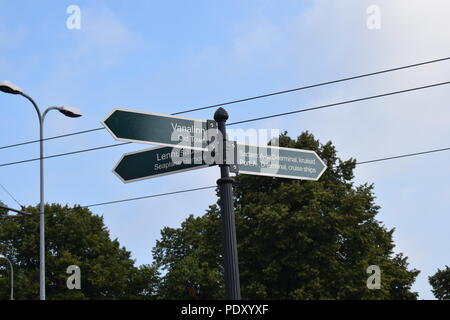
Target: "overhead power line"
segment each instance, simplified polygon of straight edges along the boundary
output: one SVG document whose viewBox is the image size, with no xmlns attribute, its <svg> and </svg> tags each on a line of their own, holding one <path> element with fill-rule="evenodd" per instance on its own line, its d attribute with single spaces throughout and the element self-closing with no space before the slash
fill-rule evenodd
<svg viewBox="0 0 450 320">
<path fill-rule="evenodd" d="M 219 107 L 232 104 L 240 103 L 253 100 L 274 96 L 317 87 L 349 81 L 372 76 L 406 69 L 425 65 L 450 60 L 450 57 L 447 57 L 439 59 L 431 60 L 419 63 L 398 67 L 360 75 L 348 77 L 330 81 L 309 85 L 291 89 L 269 93 L 251 97 L 217 104 L 208 106 L 201 107 L 179 112 L 173 114 L 175 115 L 184 113 L 197 111 L 206 109 Z"/>
<path fill-rule="evenodd" d="M 271 118 L 284 116 L 293 114 L 328 108 L 374 99 L 400 94 L 441 86 L 450 84 L 450 80 L 446 82 L 444 82 L 423 86 L 397 91 L 382 94 L 349 100 L 313 107 L 291 111 L 289 112 L 274 114 L 266 116 L 250 119 L 229 123 L 228 126 L 234 125 L 267 119 Z M 46 159 L 54 158 L 76 154 L 104 149 L 131 144 L 131 142 L 122 142 L 124 143 L 119 143 L 96 147 L 92 148 L 46 156 L 43 158 Z M 15 165 L 23 163 L 31 162 L 40 160 L 38 158 L 29 159 L 6 163 L 0 164 L 0 167 Z"/>
<path fill-rule="evenodd" d="M 281 91 L 277 91 L 269 93 L 231 101 L 200 107 L 190 109 L 173 113 L 171 115 L 176 115 L 198 111 L 213 108 L 234 104 L 275 96 L 318 87 L 354 80 L 392 72 L 426 65 L 450 60 L 449 56 L 444 58 L 436 59 L 427 61 L 383 70 L 339 79 L 304 86 Z M 43 139 L 44 141 L 57 139 L 72 136 L 93 132 L 106 129 L 102 127 L 95 128 L 66 134 L 53 136 L 48 138 Z M 39 140 L 32 140 L 29 141 L 13 144 L 0 147 L 0 150 L 31 144 L 39 142 Z"/>
<path fill-rule="evenodd" d="M 196 191 L 215 188 L 217 186 L 205 186 L 207 187 L 202 187 L 182 190 L 164 193 L 162 193 L 150 195 L 138 197 L 119 200 L 112 201 L 93 204 L 85 206 L 82 206 L 85 208 L 114 204 L 125 202 L 133 201 L 151 198 L 165 196 Z"/>
<path fill-rule="evenodd" d="M 93 151 L 95 151 L 109 148 L 114 147 L 130 144 L 130 142 L 123 142 L 125 143 L 121 143 L 108 145 L 97 147 L 86 149 L 75 151 L 57 154 L 48 156 L 44 156 L 43 159 L 48 159 L 66 156 L 71 155 L 88 152 Z M 0 167 L 2 167 L 20 164 L 24 163 L 37 161 L 41 159 L 39 158 L 32 158 L 30 159 L 22 160 L 18 161 L 0 164 Z"/>
<path fill-rule="evenodd" d="M 187 189 L 170 192 L 155 194 L 144 196 L 124 199 L 112 201 L 97 203 L 89 205 L 83 206 L 85 208 L 114 204 L 133 201 L 151 198 L 153 198 L 172 195 L 191 192 L 208 189 L 216 188 L 217 186 L 208 186 L 190 189 Z M 450 147 L 448 148 L 444 148 L 431 150 L 420 152 L 406 154 L 395 156 L 364 161 L 358 162 L 357 161 L 356 165 L 360 165 L 391 160 L 396 159 L 416 156 L 421 155 L 438 152 L 449 151 Z"/>
<path fill-rule="evenodd" d="M 61 138 L 66 137 L 92 132 L 101 130 L 105 129 L 102 127 L 100 128 L 98 128 L 81 131 L 51 137 L 43 139 L 43 141 L 52 140 Z M 40 142 L 39 138 L 38 140 L 33 140 L 15 144 L 8 145 L 0 147 L 0 150 L 5 149 L 21 146 Z"/>
<path fill-rule="evenodd" d="M 440 152 L 444 151 L 448 151 L 450 150 L 450 146 L 449 148 L 445 148 L 430 150 L 421 152 L 406 154 L 395 156 L 383 158 L 376 159 L 365 161 L 360 162 L 356 163 L 358 165 L 371 163 L 384 161 L 402 158 L 415 156 L 427 154 L 432 153 Z"/>
<path fill-rule="evenodd" d="M 19 203 L 17 199 L 12 195 L 4 185 L 0 183 L 0 187 L 4 190 L 15 203 L 19 205 L 19 207 L 22 207 L 21 203 Z"/>
<path fill-rule="evenodd" d="M 328 108 L 353 103 L 374 99 L 394 95 L 401 94 L 414 91 L 450 84 L 450 80 L 446 82 L 438 83 L 430 85 L 424 86 L 408 89 L 386 93 L 372 96 L 366 97 L 350 100 L 329 104 L 308 108 L 281 113 L 260 117 L 244 120 L 230 123 L 227 125 L 233 125 L 240 124 L 272 118 L 289 115 L 304 112 Z"/>
<path fill-rule="evenodd" d="M 88 205 L 82 206 L 83 208 L 87 208 L 108 205 L 121 203 L 140 200 L 159 197 L 192 192 L 215 188 L 216 188 L 215 184 L 214 186 L 209 186 L 187 189 L 170 192 L 155 194 L 144 196 L 123 199 L 104 202 L 96 203 Z M 355 164 L 358 165 L 372 163 L 386 161 L 396 159 L 421 155 L 438 152 L 449 151 L 450 147 L 448 148 L 444 148 L 431 150 L 420 152 L 406 154 L 395 156 L 364 161 L 358 162 Z"/>
</svg>

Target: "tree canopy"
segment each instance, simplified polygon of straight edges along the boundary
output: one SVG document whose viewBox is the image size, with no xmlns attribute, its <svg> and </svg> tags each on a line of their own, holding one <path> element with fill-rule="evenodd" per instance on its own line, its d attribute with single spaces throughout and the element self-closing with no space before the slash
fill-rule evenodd
<svg viewBox="0 0 450 320">
<path fill-rule="evenodd" d="M 70 208 L 65 206 L 54 204 L 45 206 L 46 232 L 46 291 L 47 299 L 132 299 L 153 298 L 157 282 L 157 274 L 153 267 L 146 265 L 136 268 L 129 252 L 124 248 L 120 248 L 119 241 L 110 239 L 109 232 L 105 226 L 102 217 L 93 215 L 88 209 L 79 207 Z M 0 210 L 0 252 L 9 258 L 14 265 L 15 299 L 39 299 L 39 207 L 28 207 L 23 210 L 33 214 L 32 216 L 14 217 L 6 217 L 6 212 Z M 69 290 L 66 285 L 67 278 L 71 275 L 65 272 L 70 265 L 77 265 L 81 270 L 81 290 Z M 9 272 L 8 268 L 1 268 L 0 273 L 0 299 L 9 299 Z"/>
<path fill-rule="evenodd" d="M 279 146 L 313 150 L 327 163 L 327 169 L 319 181 L 310 181 L 240 175 L 235 179 L 234 190 L 239 263 L 242 295 L 243 299 L 417 299 L 417 294 L 410 289 L 420 271 L 409 268 L 407 258 L 401 254 L 394 254 L 393 229 L 388 230 L 376 217 L 379 211 L 371 184 L 355 185 L 354 180 L 355 159 L 341 160 L 331 142 L 322 144 L 306 131 L 294 140 L 285 133 L 279 137 Z M 77 206 L 73 208 L 54 204 L 45 206 L 46 224 L 46 260 L 47 298 L 55 299 L 225 299 L 220 211 L 217 204 L 211 205 L 203 216 L 188 216 L 179 228 L 164 228 L 153 250 L 154 265 L 135 266 L 129 252 L 115 240 L 111 239 L 102 217 L 94 215 L 87 209 Z M 15 295 L 17 299 L 37 299 L 39 295 L 39 208 L 31 206 L 23 209 L 33 215 L 22 217 L 6 217 L 6 212 L 0 210 L 0 252 L 9 258 L 15 266 Z M 437 298 L 448 298 L 448 268 L 429 278 Z M 68 290 L 66 286 L 67 275 L 66 270 L 72 264 L 81 268 L 81 290 Z M 372 265 L 379 266 L 381 271 L 381 289 L 371 291 L 367 286 L 368 277 L 367 268 Z M 8 269 L 0 263 L 0 299 L 9 299 Z"/>
<path fill-rule="evenodd" d="M 352 180 L 356 161 L 352 159 L 345 161 L 340 160 L 332 143 L 320 144 L 311 133 L 305 132 L 296 139 L 289 138 L 286 133 L 280 136 L 279 145 L 284 147 L 314 150 L 327 163 L 327 169 L 318 182 L 238 175 L 234 186 L 238 249 L 242 298 L 247 299 L 417 299 L 417 293 L 411 291 L 411 287 L 419 271 L 408 269 L 407 258 L 400 254 L 394 254 L 393 229 L 388 230 L 376 217 L 380 207 L 376 205 L 372 185 L 366 184 L 355 186 Z M 158 295 L 163 298 L 176 299 L 224 299 L 222 247 L 220 211 L 217 205 L 212 205 L 202 217 L 189 216 L 178 228 L 164 228 L 153 250 L 155 265 L 163 274 Z M 370 265 L 378 265 L 381 270 L 381 290 L 369 290 L 366 285 L 369 275 L 365 272 Z"/>
<path fill-rule="evenodd" d="M 446 266 L 444 270 L 442 270 L 438 269 L 436 273 L 432 276 L 429 277 L 429 282 L 432 287 L 432 291 L 435 297 L 439 300 L 450 300 L 450 267 Z"/>
</svg>

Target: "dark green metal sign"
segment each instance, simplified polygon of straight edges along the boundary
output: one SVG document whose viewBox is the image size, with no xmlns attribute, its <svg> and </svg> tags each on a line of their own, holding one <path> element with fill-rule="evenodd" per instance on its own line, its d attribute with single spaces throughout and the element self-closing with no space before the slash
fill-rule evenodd
<svg viewBox="0 0 450 320">
<path fill-rule="evenodd" d="M 163 146 L 175 146 L 200 150 L 206 150 L 207 141 L 207 121 L 160 114 L 122 109 L 117 107 L 107 116 L 105 120 L 101 121 L 107 130 L 112 134 L 115 139 L 123 141 L 162 145 Z"/>
<path fill-rule="evenodd" d="M 126 183 L 209 166 L 204 159 L 204 153 L 208 148 L 208 129 L 217 129 L 216 122 L 203 120 L 185 118 L 169 115 L 128 110 L 116 108 L 101 122 L 117 140 L 163 145 L 164 147 L 150 149 L 124 154 L 113 171 L 122 181 Z M 327 167 L 314 151 L 268 146 L 255 146 L 237 143 L 235 160 L 238 166 L 230 166 L 242 174 L 258 175 L 293 179 L 318 180 Z M 191 153 L 183 157 L 183 151 Z"/>
<path fill-rule="evenodd" d="M 314 151 L 288 148 L 282 148 L 270 146 L 255 146 L 237 143 L 237 169 L 240 174 L 245 174 L 266 176 L 282 178 L 309 180 L 318 180 L 327 167 Z M 185 148 L 167 147 L 160 147 L 124 154 L 113 171 L 122 181 L 126 183 L 202 168 L 210 166 L 205 162 L 205 153 L 200 150 L 194 150 Z M 183 152 L 188 152 L 188 154 L 183 155 Z M 232 162 L 227 162 L 233 167 Z"/>
<path fill-rule="evenodd" d="M 314 151 L 289 148 L 285 148 L 268 146 L 254 146 L 237 143 L 237 161 L 239 173 L 283 178 L 309 180 L 317 181 L 326 169 L 325 164 Z"/>
<path fill-rule="evenodd" d="M 203 160 L 202 151 L 187 149 L 168 147 L 160 147 L 128 153 L 124 154 L 114 169 L 113 172 L 125 183 L 177 173 L 190 170 L 209 167 Z M 183 151 L 189 153 L 183 156 Z"/>
</svg>

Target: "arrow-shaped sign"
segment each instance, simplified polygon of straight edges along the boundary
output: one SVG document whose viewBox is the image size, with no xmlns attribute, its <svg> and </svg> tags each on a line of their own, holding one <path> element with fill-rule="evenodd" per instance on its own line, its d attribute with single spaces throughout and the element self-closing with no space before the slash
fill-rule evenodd
<svg viewBox="0 0 450 320">
<path fill-rule="evenodd" d="M 212 128 L 217 127 L 214 121 L 199 120 L 169 115 L 116 108 L 101 122 L 114 138 L 122 141 L 161 145 L 188 148 L 196 150 L 206 150 L 207 142 L 207 133 L 208 125 Z"/>
<path fill-rule="evenodd" d="M 304 180 L 318 180 L 327 167 L 314 151 L 289 148 L 283 148 L 271 146 L 256 146 L 237 143 L 237 169 L 240 174 L 245 174 Z M 167 147 L 158 147 L 124 154 L 116 166 L 113 171 L 124 183 L 128 183 L 186 171 L 196 169 L 204 168 L 214 164 L 206 164 L 204 151 Z M 233 160 L 229 159 L 228 163 L 233 168 Z M 183 156 L 183 152 L 188 152 L 191 154 Z"/>
<path fill-rule="evenodd" d="M 314 151 L 270 146 L 256 146 L 237 143 L 237 162 L 239 173 L 245 174 L 266 176 L 283 178 L 309 180 L 317 181 L 326 169 L 326 165 Z"/>
<path fill-rule="evenodd" d="M 162 145 L 166 147 L 148 149 L 124 154 L 114 170 L 115 174 L 124 182 L 131 182 L 209 166 L 204 159 L 204 154 L 208 149 L 208 130 L 217 128 L 215 121 L 211 121 L 186 118 L 175 116 L 116 108 L 101 122 L 117 140 Z M 237 166 L 231 166 L 234 172 L 236 168 L 239 173 L 285 178 L 309 180 L 318 180 L 327 167 L 314 151 L 270 146 L 256 146 L 238 143 L 234 159 L 227 159 L 227 164 L 231 165 L 237 162 Z M 191 153 L 185 157 L 182 156 L 183 151 Z"/>
<path fill-rule="evenodd" d="M 158 147 L 124 154 L 116 166 L 113 171 L 124 183 L 127 183 L 167 175 L 200 168 L 208 167 L 203 158 L 203 152 L 196 150 L 167 147 Z M 183 152 L 189 152 L 189 155 L 183 155 Z"/>
</svg>

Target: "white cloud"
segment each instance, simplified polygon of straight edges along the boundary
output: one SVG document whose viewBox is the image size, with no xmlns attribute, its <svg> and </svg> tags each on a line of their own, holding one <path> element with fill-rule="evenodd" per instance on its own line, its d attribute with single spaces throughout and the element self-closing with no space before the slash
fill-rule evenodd
<svg viewBox="0 0 450 320">
<path fill-rule="evenodd" d="M 314 6 L 301 13 L 275 21 L 259 17 L 238 27 L 229 53 L 217 58 L 225 59 L 230 75 L 234 71 L 237 75 L 266 73 L 273 81 L 273 88 L 285 82 L 308 84 L 376 71 L 449 56 L 450 1 L 392 0 L 369 1 L 343 0 L 339 1 L 316 1 Z M 342 106 L 332 109 L 299 114 L 251 124 L 257 127 L 287 129 L 292 136 L 308 129 L 323 141 L 332 140 L 343 158 L 358 157 L 359 161 L 450 146 L 450 110 L 447 102 L 450 98 L 448 86 L 444 86 L 410 93 Z M 356 170 L 358 181 L 375 181 L 378 200 L 383 205 L 379 218 L 387 223 L 388 228 L 397 227 L 395 243 L 399 243 L 398 250 L 410 257 L 411 266 L 424 271 L 413 288 L 420 291 L 422 297 L 431 298 L 427 277 L 440 261 L 432 257 L 442 255 L 441 243 L 449 240 L 443 233 L 440 240 L 432 237 L 433 230 L 437 230 L 430 221 L 442 216 L 440 205 L 447 202 L 446 195 L 435 192 L 437 176 L 422 184 L 430 169 L 441 170 L 436 154 L 406 160 L 387 162 L 380 165 L 361 166 Z M 288 98 L 274 97 L 267 104 L 263 101 L 256 102 L 258 115 L 292 110 L 426 85 L 450 80 L 450 61 L 440 63 L 306 91 Z M 382 21 L 380 30 L 368 30 L 366 24 L 366 8 L 372 4 L 380 5 Z M 426 244 L 420 239 L 415 239 L 411 230 L 420 230 L 421 237 L 430 237 Z M 266 83 L 263 75 L 259 83 Z M 299 101 L 296 108 L 291 102 Z M 413 183 L 414 189 L 408 188 Z"/>
<path fill-rule="evenodd" d="M 294 12 L 277 20 L 260 15 L 232 27 L 233 38 L 228 48 L 221 43 L 203 48 L 197 56 L 176 63 L 172 70 L 167 70 L 167 83 L 174 83 L 181 70 L 186 74 L 184 85 L 203 96 L 209 94 L 208 85 L 216 83 L 218 92 L 224 96 L 250 95 L 255 88 L 261 92 L 329 80 L 442 57 L 449 55 L 450 1 L 437 1 L 395 0 L 364 1 L 358 0 L 334 1 L 316 1 L 315 5 L 300 13 Z M 450 137 L 448 100 L 449 96 L 447 86 L 395 97 L 389 97 L 331 109 L 252 123 L 255 127 L 287 129 L 292 137 L 307 129 L 323 141 L 332 140 L 343 158 L 354 157 L 363 160 L 438 147 L 445 147 Z M 92 104 L 82 92 L 86 91 L 81 80 L 90 79 L 90 75 L 122 63 L 130 53 L 139 48 L 141 40 L 118 16 L 105 7 L 82 7 L 82 29 L 78 31 L 64 31 L 64 36 L 74 41 L 70 50 L 56 54 L 54 72 L 47 75 L 42 87 L 33 91 L 42 93 L 40 98 L 44 103 L 65 102 Z M 230 109 L 235 120 L 248 118 L 250 113 L 257 116 L 297 109 L 437 82 L 450 80 L 450 62 L 437 64 L 332 86 L 245 104 L 243 108 Z M 132 250 L 134 255 L 145 261 L 151 256 L 141 250 L 153 244 L 162 226 L 179 224 L 189 213 L 202 214 L 208 205 L 216 201 L 213 192 L 201 192 L 181 195 L 176 198 L 161 198 L 135 203 L 134 208 L 127 205 L 95 209 L 99 212 L 108 212 L 106 219 L 113 233 Z M 413 208 L 415 203 L 427 200 L 419 198 L 423 187 L 416 181 L 413 188 L 408 188 L 410 181 L 399 181 L 401 177 L 406 177 L 418 162 L 406 161 L 385 163 L 383 167 L 371 166 L 359 167 L 356 173 L 360 181 L 381 181 L 385 184 L 376 184 L 376 191 L 383 206 L 381 213 L 397 228 L 396 239 L 400 245 L 399 250 L 411 257 L 412 266 L 424 270 L 428 267 L 424 253 L 436 252 L 440 247 L 431 241 L 429 251 L 420 247 L 420 240 L 412 242 L 408 233 L 411 221 L 421 221 L 421 209 Z M 200 170 L 125 186 L 115 184 L 110 169 L 122 150 L 101 154 L 112 163 L 85 155 L 85 167 L 92 166 L 98 169 L 89 188 L 102 188 L 101 183 L 109 187 L 100 200 L 94 191 L 84 197 L 85 201 L 91 202 L 129 197 L 213 184 L 217 177 L 217 168 Z M 381 7 L 382 23 L 380 31 L 366 29 L 367 6 L 375 3 Z M 94 143 L 100 145 L 100 137 L 104 138 L 105 144 L 112 143 L 108 136 L 78 136 L 77 144 Z M 401 191 L 390 199 L 385 200 L 389 184 Z M 49 123 L 48 132 L 61 132 L 60 121 Z M 420 288 L 427 288 L 424 276 L 420 281 Z M 0 50 L 5 35 L 0 32 Z M 78 125 L 76 121 L 69 120 L 67 126 Z M 123 214 L 130 214 L 125 224 Z M 95 118 L 93 111 L 87 118 Z M 431 226 L 424 221 L 424 228 Z M 85 178 L 76 172 L 80 180 Z"/>
<path fill-rule="evenodd" d="M 57 51 L 54 62 L 55 66 L 43 79 L 41 83 L 34 91 L 41 92 L 40 102 L 50 105 L 57 103 L 62 104 L 66 101 L 78 106 L 83 105 L 90 106 L 92 102 L 86 99 L 92 98 L 88 95 L 92 90 L 93 77 L 101 76 L 103 72 L 107 72 L 121 63 L 125 63 L 128 56 L 138 49 L 141 42 L 138 36 L 128 28 L 118 15 L 112 12 L 108 7 L 99 4 L 92 7 L 86 6 L 81 6 L 81 30 L 73 30 L 61 29 L 59 36 L 66 41 L 70 40 L 70 44 L 63 50 Z M 60 122 L 49 122 L 47 132 L 55 134 L 62 131 Z M 63 125 L 65 131 L 75 131 L 79 124 L 75 121 L 66 119 Z M 94 110 L 84 109 L 84 113 L 88 119 L 96 115 Z"/>
<path fill-rule="evenodd" d="M 254 64 L 263 65 L 261 53 L 273 56 L 272 60 L 284 61 L 283 69 L 290 67 L 307 84 L 322 80 L 331 80 L 338 74 L 343 77 L 389 68 L 446 56 L 450 51 L 450 47 L 445 30 L 449 29 L 450 2 L 436 1 L 434 7 L 422 1 L 377 1 L 382 10 L 382 30 L 368 30 L 365 23 L 367 16 L 365 2 L 345 1 L 337 2 L 319 1 L 308 11 L 277 27 L 259 21 L 237 40 L 239 50 L 233 50 L 237 55 L 247 57 L 251 52 Z M 450 98 L 446 86 L 393 97 L 388 97 L 339 107 L 334 110 L 320 111 L 285 118 L 282 125 L 289 128 L 292 134 L 297 134 L 300 119 L 302 125 L 323 137 L 331 137 L 345 155 L 363 157 L 387 156 L 401 152 L 413 152 L 428 148 L 443 146 L 450 136 L 450 130 L 446 120 L 450 115 L 450 111 L 444 102 Z M 412 70 L 402 71 L 315 90 L 298 108 L 324 104 L 367 96 L 450 80 L 450 63 L 444 62 L 433 66 L 425 66 Z M 281 38 L 289 57 L 284 54 L 280 60 L 280 47 L 272 45 L 277 42 Z M 274 124 L 281 125 L 278 119 Z M 257 40 L 245 41 L 252 38 Z"/>
</svg>

